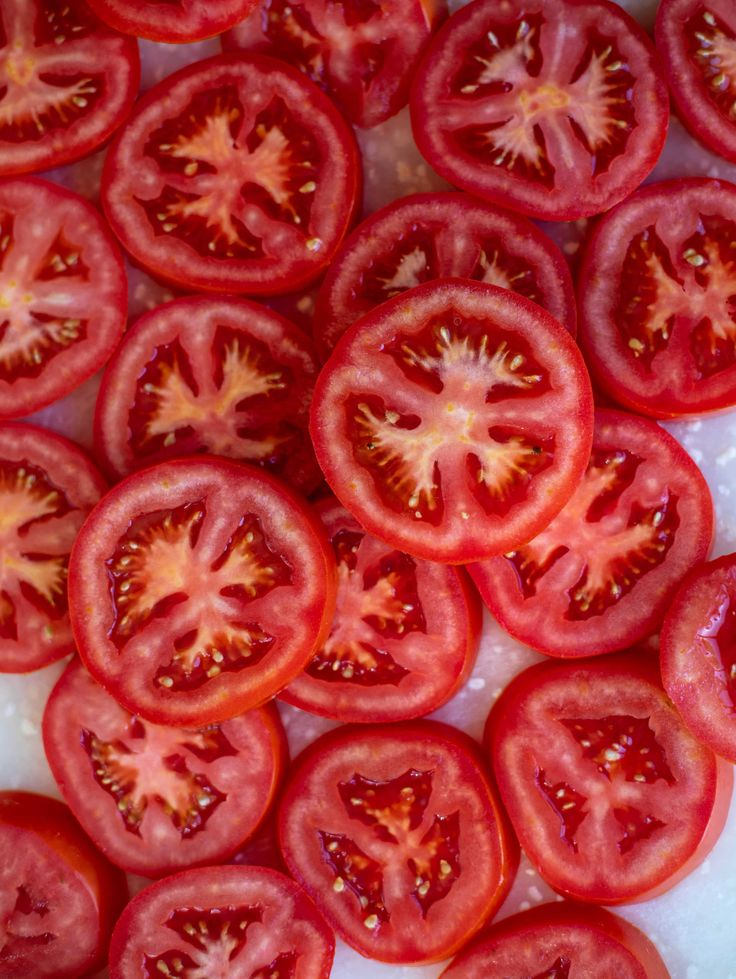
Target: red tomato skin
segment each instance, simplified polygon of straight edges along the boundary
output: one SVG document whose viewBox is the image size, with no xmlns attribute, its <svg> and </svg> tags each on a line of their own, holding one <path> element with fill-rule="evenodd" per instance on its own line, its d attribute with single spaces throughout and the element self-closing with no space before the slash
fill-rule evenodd
<svg viewBox="0 0 736 979">
<path fill-rule="evenodd" d="M 216 0 L 209 2 L 202 0 L 190 0 L 184 4 L 176 3 L 170 16 L 162 12 L 167 10 L 166 4 L 152 4 L 139 0 L 85 0 L 88 4 L 103 21 L 116 30 L 129 35 L 163 43 L 185 43 L 203 40 L 217 35 L 231 27 L 251 12 L 258 0 Z M 150 10 L 154 6 L 159 9 Z"/>
</svg>

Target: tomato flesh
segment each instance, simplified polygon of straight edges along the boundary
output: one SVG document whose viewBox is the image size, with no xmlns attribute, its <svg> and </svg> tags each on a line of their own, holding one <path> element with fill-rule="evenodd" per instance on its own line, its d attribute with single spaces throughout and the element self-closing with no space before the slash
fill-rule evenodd
<svg viewBox="0 0 736 979">
<path fill-rule="evenodd" d="M 155 4 L 144 0 L 87 0 L 90 7 L 106 23 L 118 31 L 155 41 L 166 43 L 179 43 L 192 42 L 215 36 L 231 27 L 249 14 L 257 0 L 159 0 Z"/>
</svg>

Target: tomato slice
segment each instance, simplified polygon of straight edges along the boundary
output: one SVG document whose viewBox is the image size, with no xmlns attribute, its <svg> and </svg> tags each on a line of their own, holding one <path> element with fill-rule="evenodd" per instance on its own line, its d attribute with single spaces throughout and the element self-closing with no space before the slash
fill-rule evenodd
<svg viewBox="0 0 736 979">
<path fill-rule="evenodd" d="M 225 49 L 265 52 L 295 65 L 328 93 L 357 127 L 370 128 L 393 116 L 408 100 L 411 78 L 432 34 L 447 12 L 446 0 L 410 0 L 389 4 L 376 0 L 260 0 L 259 9 L 223 38 Z"/>
<path fill-rule="evenodd" d="M 303 669 L 328 632 L 335 601 L 334 559 L 320 523 L 293 493 L 259 470 L 222 459 L 203 457 L 166 462 L 128 477 L 103 498 L 82 527 L 72 553 L 69 575 L 71 621 L 82 658 L 93 676 L 129 711 L 155 723 L 186 727 L 220 722 L 267 701 Z"/>
<path fill-rule="evenodd" d="M 602 212 L 632 193 L 653 167 L 663 147 L 668 121 L 668 96 L 652 44 L 641 27 L 615 3 L 600 0 L 477 0 L 454 14 L 429 46 L 415 79 L 411 98 L 412 122 L 417 146 L 437 172 L 455 185 L 529 215 L 550 220 L 570 220 Z"/>
<path fill-rule="evenodd" d="M 717 410 L 736 404 L 736 310 L 734 306 L 734 262 L 732 242 L 736 233 L 736 185 L 703 177 L 654 183 L 640 190 L 598 223 L 585 248 L 580 276 L 581 345 L 597 384 L 617 402 L 654 417 L 663 418 Z"/>
<path fill-rule="evenodd" d="M 587 373 L 572 337 L 546 311 L 518 295 L 484 283 L 448 279 L 427 283 L 384 303 L 350 327 L 317 380 L 312 408 L 311 430 L 317 458 L 334 493 L 369 533 L 412 555 L 435 561 L 462 563 L 504 552 L 535 535 L 561 510 L 586 468 L 592 431 L 592 400 Z"/>
<path fill-rule="evenodd" d="M 690 569 L 707 558 L 713 536 L 713 505 L 707 484 L 695 462 L 667 432 L 651 421 L 616 411 L 597 411 L 593 447 L 585 476 L 560 514 L 535 538 L 502 556 L 471 566 L 470 571 L 485 603 L 508 632 L 521 641 L 546 654 L 563 658 L 600 654 L 622 649 L 656 631 L 671 603 L 672 593 Z"/>
<path fill-rule="evenodd" d="M 310 399 L 318 368 L 312 346 L 301 330 L 274 312 L 247 301 L 230 298 L 190 297 L 167 303 L 142 316 L 125 337 L 108 366 L 97 399 L 95 419 L 95 444 L 109 471 L 120 477 L 137 468 L 178 455 L 208 452 L 261 465 L 308 494 L 323 483 L 307 431 Z"/>
<path fill-rule="evenodd" d="M 308 78 L 288 65 L 261 56 L 223 55 L 184 67 L 155 86 L 141 99 L 107 155 L 102 180 L 102 200 L 110 225 L 135 260 L 158 277 L 181 286 L 265 295 L 296 290 L 316 277 L 332 257 L 351 221 L 360 185 L 360 161 L 353 133 L 329 100 Z"/>
<path fill-rule="evenodd" d="M 81 0 L 4 0 L 0 10 L 0 175 L 21 174 L 50 168 L 82 158 L 104 142 L 119 126 L 130 111 L 137 93 L 140 69 L 137 45 L 134 41 L 110 30 L 96 18 Z M 44 213 L 40 204 L 37 215 Z"/>
<path fill-rule="evenodd" d="M 375 728 L 345 726 L 329 732 L 310 745 L 295 763 L 281 801 L 277 828 L 283 855 L 290 872 L 319 904 L 326 918 L 338 935 L 364 955 L 383 962 L 414 964 L 437 961 L 452 954 L 496 912 L 509 889 L 518 864 L 518 850 L 473 741 L 446 725 L 425 721 Z"/>
<path fill-rule="evenodd" d="M 473 279 L 511 290 L 544 307 L 574 335 L 576 328 L 576 310 L 571 277 L 566 261 L 552 240 L 527 219 L 459 193 L 415 194 L 393 202 L 364 221 L 345 242 L 330 267 L 319 294 L 314 320 L 315 339 L 326 358 L 350 324 L 384 301 L 422 283 L 451 276 Z"/>
<path fill-rule="evenodd" d="M 75 979 L 102 967 L 114 921 L 127 896 L 125 877 L 96 851 L 64 805 L 52 798 L 31 793 L 2 791 L 0 796 L 0 904 L 3 926 L 0 942 L 0 971 L 4 979 Z"/>
<path fill-rule="evenodd" d="M 133 899 L 125 910 L 114 931 L 110 952 L 110 979 L 139 979 L 166 976 L 187 979 L 233 976 L 251 979 L 328 979 L 334 955 L 334 937 L 311 900 L 293 881 L 278 872 L 258 867 L 229 867 L 192 869 L 150 885 Z"/>
<path fill-rule="evenodd" d="M 104 22 L 119 31 L 155 41 L 170 43 L 182 43 L 200 40 L 220 34 L 248 15 L 258 0 L 159 0 L 155 3 L 148 0 L 86 0 L 89 6 Z"/>
<path fill-rule="evenodd" d="M 726 820 L 733 782 L 732 768 L 689 734 L 661 686 L 656 661 L 642 651 L 574 663 L 544 662 L 524 671 L 505 688 L 489 717 L 485 735 L 501 795 L 523 849 L 545 881 L 562 894 L 584 901 L 609 904 L 646 900 L 671 888 L 699 864 L 714 845 Z"/>
</svg>

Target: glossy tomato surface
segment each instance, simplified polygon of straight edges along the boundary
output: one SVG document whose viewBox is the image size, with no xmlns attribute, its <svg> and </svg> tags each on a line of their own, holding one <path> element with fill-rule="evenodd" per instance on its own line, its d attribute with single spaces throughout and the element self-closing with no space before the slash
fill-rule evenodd
<svg viewBox="0 0 736 979">
<path fill-rule="evenodd" d="M 218 458 L 177 459 L 131 475 L 108 493 L 86 521 L 72 551 L 69 581 L 72 626 L 83 660 L 94 677 L 131 712 L 155 723 L 199 727 L 231 718 L 268 700 L 298 674 L 325 638 L 334 609 L 335 561 L 321 525 L 296 495 L 259 470 Z"/>
<path fill-rule="evenodd" d="M 154 3 L 147 0 L 85 0 L 104 22 L 121 32 L 165 43 L 181 43 L 199 40 L 217 35 L 235 24 L 252 10 L 258 0 L 160 0 Z"/>
</svg>

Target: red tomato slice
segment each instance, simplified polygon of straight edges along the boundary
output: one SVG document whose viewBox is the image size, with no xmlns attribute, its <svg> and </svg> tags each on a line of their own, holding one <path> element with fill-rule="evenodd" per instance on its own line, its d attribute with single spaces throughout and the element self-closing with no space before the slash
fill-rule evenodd
<svg viewBox="0 0 736 979">
<path fill-rule="evenodd" d="M 694 461 L 668 433 L 654 423 L 622 412 L 598 410 L 588 470 L 567 505 L 538 536 L 510 552 L 471 567 L 470 572 L 486 604 L 509 634 L 545 654 L 564 658 L 608 653 L 632 645 L 657 630 L 671 602 L 673 592 L 690 569 L 707 557 L 713 536 L 713 507 L 708 485 Z"/>
<path fill-rule="evenodd" d="M 190 870 L 150 885 L 130 902 L 116 926 L 110 948 L 110 979 L 142 979 L 146 977 L 244 977 L 251 979 L 328 979 L 334 955 L 334 938 L 314 904 L 294 882 L 278 872 L 264 868 L 228 866 Z"/>
<path fill-rule="evenodd" d="M 0 175 L 27 173 L 61 165 L 83 157 L 99 146 L 117 129 L 129 112 L 137 93 L 139 78 L 139 57 L 135 41 L 110 30 L 95 17 L 81 0 L 3 0 L 0 13 Z M 39 201 L 37 213 L 42 215 L 43 207 Z"/>
<path fill-rule="evenodd" d="M 550 238 L 524 218 L 459 193 L 416 194 L 397 200 L 365 220 L 351 235 L 335 257 L 320 290 L 314 321 L 315 338 L 325 360 L 349 325 L 382 302 L 424 282 L 447 277 L 474 279 L 511 290 L 544 307 L 574 335 L 576 328 L 576 310 L 571 276 L 565 259 Z"/>
<path fill-rule="evenodd" d="M 199 457 L 166 462 L 128 477 L 103 498 L 83 526 L 72 553 L 69 575 L 71 623 L 83 659 L 93 676 L 131 712 L 155 723 L 184 727 L 202 726 L 231 718 L 270 699 L 303 669 L 328 632 L 335 604 L 334 558 L 320 523 L 294 494 L 259 470 L 222 459 Z"/>
<path fill-rule="evenodd" d="M 215 297 L 190 297 L 165 304 L 142 316 L 126 335 L 107 368 L 98 395 L 95 418 L 95 444 L 109 471 L 121 477 L 134 469 L 178 455 L 208 452 L 258 464 L 309 494 L 323 482 L 307 431 L 311 395 L 318 368 L 313 348 L 303 332 L 276 313 L 248 301 Z"/>
<path fill-rule="evenodd" d="M 317 380 L 312 408 L 311 430 L 317 458 L 334 493 L 368 532 L 417 557 L 451 563 L 464 563 L 504 552 L 537 534 L 565 504 L 586 468 L 592 431 L 592 400 L 587 373 L 572 337 L 546 311 L 518 295 L 484 283 L 450 279 L 424 284 L 385 303 L 350 327 Z"/>
<path fill-rule="evenodd" d="M 736 312 L 733 305 L 735 265 L 732 244 L 736 231 L 736 185 L 703 177 L 656 183 L 643 188 L 598 222 L 585 249 L 580 275 L 581 345 L 597 384 L 616 401 L 642 413 L 661 418 L 718 410 L 736 404 Z"/>
<path fill-rule="evenodd" d="M 689 734 L 660 684 L 656 661 L 643 651 L 574 663 L 544 662 L 524 671 L 506 687 L 489 716 L 486 735 L 499 789 L 522 847 L 543 878 L 557 891 L 580 900 L 608 904 L 646 900 L 672 887 L 702 862 L 716 841 L 726 820 L 733 782 L 732 768 Z"/>
<path fill-rule="evenodd" d="M 329 637 L 302 674 L 281 694 L 281 699 L 304 710 L 346 722 L 389 722 L 421 717 L 445 703 L 465 682 L 475 662 L 481 630 L 480 604 L 463 570 L 417 559 L 388 546 L 366 532 L 336 501 L 327 499 L 317 504 L 317 511 L 327 531 L 337 560 L 338 578 L 337 605 Z"/>
<path fill-rule="evenodd" d="M 297 760 L 283 795 L 277 821 L 282 854 L 290 871 L 319 905 L 328 922 L 343 939 L 365 956 L 385 962 L 413 964 L 437 961 L 454 953 L 496 912 L 507 893 L 518 865 L 518 851 L 473 740 L 446 725 L 424 721 L 376 728 L 342 727 L 327 733 L 308 747 Z"/>
<path fill-rule="evenodd" d="M 259 9 L 222 39 L 226 49 L 256 50 L 278 57 L 299 68 L 329 94 L 356 126 L 371 128 L 391 117 L 408 101 L 411 78 L 431 35 L 446 14 L 446 0 L 402 0 L 399 4 L 368 0 L 261 0 Z"/>
<path fill-rule="evenodd" d="M 536 217 L 552 220 L 570 220 L 604 211 L 631 193 L 652 169 L 663 147 L 668 121 L 668 97 L 652 44 L 640 26 L 616 4 L 601 0 L 475 0 L 453 15 L 429 46 L 415 78 L 411 99 L 413 132 L 419 149 L 439 174 L 463 189 Z"/>
<path fill-rule="evenodd" d="M 38 669 L 75 651 L 68 614 L 66 578 L 70 550 L 84 519 L 106 489 L 103 478 L 77 446 L 56 434 L 25 424 L 0 424 L 0 639 L 0 673 L 24 673 Z"/>
<path fill-rule="evenodd" d="M 163 80 L 143 97 L 108 153 L 102 180 L 102 200 L 110 225 L 135 260 L 159 278 L 188 287 L 266 295 L 296 290 L 315 278 L 331 259 L 351 221 L 360 185 L 360 161 L 353 133 L 324 94 L 300 72 L 283 63 L 257 56 L 223 55 L 190 65 Z"/>
<path fill-rule="evenodd" d="M 159 0 L 155 3 L 148 0 L 85 0 L 99 17 L 113 28 L 124 33 L 165 43 L 182 43 L 200 40 L 220 34 L 248 15 L 258 0 Z"/>
<path fill-rule="evenodd" d="M 0 792 L 0 904 L 3 926 L 0 942 L 0 971 L 4 979 L 75 979 L 103 966 L 112 925 L 127 897 L 126 879 L 96 851 L 64 805 L 52 798 L 25 792 Z"/>
</svg>

